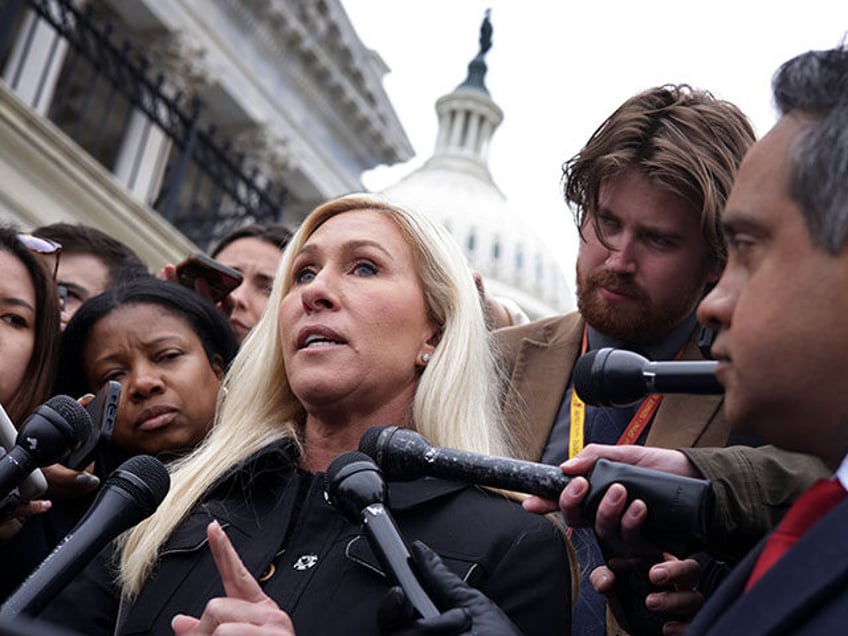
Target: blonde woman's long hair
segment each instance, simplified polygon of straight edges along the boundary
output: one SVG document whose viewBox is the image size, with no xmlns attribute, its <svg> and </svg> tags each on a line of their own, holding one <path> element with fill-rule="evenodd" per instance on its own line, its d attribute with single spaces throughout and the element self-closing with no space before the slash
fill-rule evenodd
<svg viewBox="0 0 848 636">
<path fill-rule="evenodd" d="M 421 374 L 412 406 L 412 425 L 435 445 L 489 454 L 510 455 L 512 448 L 498 409 L 500 387 L 479 296 L 466 260 L 449 234 L 427 218 L 372 195 L 350 195 L 329 201 L 315 209 L 305 220 L 285 250 L 264 315 L 243 344 L 224 381 L 219 397 L 216 421 L 209 435 L 197 449 L 172 467 L 171 490 L 155 514 L 124 535 L 120 575 L 126 596 L 136 596 L 153 569 L 163 544 L 216 480 L 267 445 L 286 438 L 300 445 L 306 412 L 290 387 L 284 363 L 278 318 L 281 300 L 291 289 L 293 261 L 311 235 L 330 218 L 349 211 L 367 210 L 385 214 L 397 224 L 412 249 L 429 313 L 442 329 L 431 360 Z"/>
</svg>

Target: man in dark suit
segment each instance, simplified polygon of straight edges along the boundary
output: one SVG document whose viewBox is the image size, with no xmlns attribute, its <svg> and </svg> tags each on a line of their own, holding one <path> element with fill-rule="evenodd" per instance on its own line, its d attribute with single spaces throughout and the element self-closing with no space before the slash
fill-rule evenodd
<svg viewBox="0 0 848 636">
<path fill-rule="evenodd" d="M 754 433 L 782 448 L 818 456 L 835 474 L 835 490 L 843 490 L 848 480 L 848 401 L 844 347 L 848 339 L 848 183 L 848 46 L 803 54 L 782 65 L 773 82 L 775 101 L 782 115 L 776 126 L 746 155 L 722 219 L 731 257 L 720 282 L 699 308 L 699 318 L 721 330 L 712 350 L 719 363 L 717 376 L 726 390 L 725 413 L 734 429 Z M 848 631 L 848 500 L 839 495 L 805 510 L 802 502 L 815 493 L 809 492 L 792 508 L 775 534 L 790 534 L 790 517 L 799 516 L 809 522 L 823 514 L 782 557 L 774 552 L 775 538 L 770 537 L 744 560 L 701 612 L 687 634 L 833 634 Z"/>
<path fill-rule="evenodd" d="M 584 351 L 607 347 L 633 349 L 654 360 L 701 359 L 695 308 L 723 270 L 727 250 L 720 231 L 720 215 L 742 157 L 755 139 L 746 117 L 733 105 L 685 85 L 652 88 L 625 101 L 601 126 L 564 168 L 564 193 L 575 209 L 575 221 L 582 237 L 577 263 L 578 312 L 497 331 L 496 338 L 510 382 L 504 408 L 509 426 L 519 440 L 527 459 L 558 465 L 590 443 L 635 444 L 667 448 L 687 448 L 679 463 L 691 475 L 714 479 L 718 498 L 712 534 L 724 555 L 741 556 L 779 519 L 792 500 L 826 470 L 816 460 L 776 450 L 736 446 L 716 453 L 716 448 L 749 442 L 751 437 L 733 436 L 724 418 L 721 395 L 651 396 L 630 410 L 584 406 L 573 390 L 572 370 L 577 359 Z M 604 602 L 585 581 L 576 609 L 573 631 L 578 636 L 625 633 L 611 618 L 604 628 Z M 590 531 L 580 530 L 572 535 L 584 572 L 603 561 Z"/>
</svg>

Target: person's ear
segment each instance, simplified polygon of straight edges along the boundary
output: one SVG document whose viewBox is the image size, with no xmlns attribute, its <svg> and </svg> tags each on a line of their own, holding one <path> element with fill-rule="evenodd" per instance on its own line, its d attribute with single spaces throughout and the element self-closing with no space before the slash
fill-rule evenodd
<svg viewBox="0 0 848 636">
<path fill-rule="evenodd" d="M 214 354 L 210 359 L 210 364 L 214 372 L 220 381 L 223 379 L 225 372 L 225 365 L 222 356 L 219 354 Z"/>
<path fill-rule="evenodd" d="M 427 366 L 432 357 L 435 347 L 429 340 L 428 342 L 423 345 L 416 356 L 415 365 L 422 368 Z"/>
</svg>

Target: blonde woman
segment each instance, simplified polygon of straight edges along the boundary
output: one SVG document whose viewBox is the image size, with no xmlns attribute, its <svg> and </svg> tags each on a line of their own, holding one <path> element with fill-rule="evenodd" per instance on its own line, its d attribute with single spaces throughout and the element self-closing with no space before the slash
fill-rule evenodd
<svg viewBox="0 0 848 636">
<path fill-rule="evenodd" d="M 335 457 L 356 447 L 363 432 L 372 425 L 397 424 L 414 428 L 438 445 L 491 454 L 510 454 L 498 413 L 497 387 L 484 319 L 471 273 L 448 235 L 424 218 L 372 197 L 350 196 L 327 202 L 309 215 L 288 246 L 278 270 L 268 310 L 245 341 L 225 381 L 217 421 L 206 441 L 173 471 L 171 491 L 155 515 L 128 533 L 120 557 L 120 590 L 108 591 L 109 572 L 92 567 L 45 614 L 84 633 L 96 633 L 115 621 L 121 603 L 118 633 L 206 634 L 223 625 L 233 633 L 378 634 L 377 609 L 390 587 L 361 533 L 324 501 L 322 472 Z M 527 513 L 515 502 L 475 487 L 432 479 L 390 484 L 391 510 L 405 538 L 428 544 L 453 571 L 494 600 L 524 634 L 567 634 L 570 626 L 570 575 L 566 543 L 550 521 Z"/>
</svg>

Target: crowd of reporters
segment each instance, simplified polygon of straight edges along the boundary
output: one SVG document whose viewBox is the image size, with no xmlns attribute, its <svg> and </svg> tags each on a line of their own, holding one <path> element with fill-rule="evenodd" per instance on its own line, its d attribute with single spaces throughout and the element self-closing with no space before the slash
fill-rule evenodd
<svg viewBox="0 0 848 636">
<path fill-rule="evenodd" d="M 565 168 L 564 183 L 582 238 L 578 267 L 579 313 L 488 333 L 486 294 L 449 236 L 424 217 L 374 196 L 347 196 L 319 205 L 293 234 L 285 228 L 244 228 L 210 251 L 244 280 L 229 295 L 215 297 L 208 281 L 182 286 L 178 266 L 165 265 L 154 278 L 127 247 L 91 228 L 61 224 L 32 230 L 0 227 L 0 344 L 5 362 L 0 378 L 0 401 L 13 427 L 0 462 L 3 620 L 24 630 L 30 617 L 81 633 L 233 633 L 534 634 L 813 633 L 848 619 L 838 580 L 778 619 L 757 618 L 763 589 L 782 590 L 778 574 L 752 580 L 732 599 L 721 591 L 744 584 L 762 549 L 760 541 L 816 479 L 839 483 L 843 471 L 840 429 L 783 432 L 779 413 L 764 425 L 746 406 L 746 381 L 731 376 L 729 353 L 708 367 L 682 367 L 703 357 L 696 322 L 715 328 L 719 353 L 733 340 L 727 297 L 746 290 L 739 276 L 752 270 L 743 244 L 772 218 L 750 221 L 761 210 L 750 186 L 774 187 L 805 225 L 813 263 L 821 250 L 827 267 L 845 256 L 844 238 L 826 238 L 845 213 L 826 214 L 805 192 L 834 170 L 816 163 L 824 147 L 848 155 L 838 124 L 848 118 L 848 51 L 841 47 L 790 59 L 774 78 L 782 120 L 758 143 L 739 109 L 688 86 L 659 86 L 626 101 Z M 618 410 L 586 402 L 603 377 L 578 392 L 576 359 L 587 352 L 593 365 L 604 347 L 639 350 L 638 360 L 668 360 L 668 374 L 702 374 L 679 385 L 709 398 L 657 398 L 649 387 Z M 95 394 L 117 382 L 107 431 L 104 410 L 85 409 Z M 29 474 L 37 465 L 46 479 L 46 493 L 26 494 L 39 485 Z M 624 383 L 627 363 L 610 371 L 613 383 Z M 762 148 L 779 151 L 775 166 L 764 160 Z M 377 424 L 413 429 L 407 438 Z M 69 394 L 72 404 L 49 398 Z"/>
</svg>

